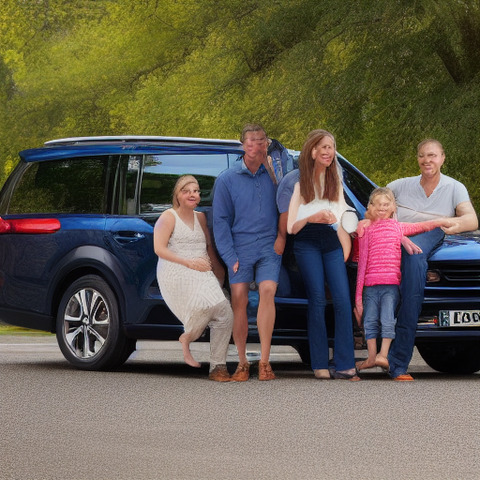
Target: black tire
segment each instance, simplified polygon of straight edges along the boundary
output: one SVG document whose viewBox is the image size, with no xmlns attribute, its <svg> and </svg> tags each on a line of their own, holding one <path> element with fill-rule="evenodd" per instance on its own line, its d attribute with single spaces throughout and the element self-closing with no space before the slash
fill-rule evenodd
<svg viewBox="0 0 480 480">
<path fill-rule="evenodd" d="M 423 359 L 431 368 L 440 372 L 458 374 L 470 374 L 480 370 L 480 342 L 453 342 L 449 343 L 439 342 L 433 342 L 431 343 L 421 343 L 417 345 L 418 350 Z"/>
<path fill-rule="evenodd" d="M 75 367 L 86 370 L 103 370 L 116 368 L 124 363 L 135 349 L 135 340 L 129 339 L 124 335 L 119 314 L 118 301 L 110 286 L 101 277 L 94 275 L 86 275 L 73 282 L 65 291 L 60 302 L 57 314 L 56 327 L 56 335 L 59 346 L 65 358 Z"/>
<path fill-rule="evenodd" d="M 293 345 L 293 346 L 298 353 L 303 363 L 310 366 L 311 362 L 310 351 L 308 343 L 304 343 L 302 344 Z"/>
</svg>

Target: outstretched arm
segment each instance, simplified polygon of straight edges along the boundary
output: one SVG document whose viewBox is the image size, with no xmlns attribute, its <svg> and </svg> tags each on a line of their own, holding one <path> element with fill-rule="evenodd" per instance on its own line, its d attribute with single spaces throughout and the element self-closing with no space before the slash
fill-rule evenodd
<svg viewBox="0 0 480 480">
<path fill-rule="evenodd" d="M 456 210 L 456 217 L 453 219 L 455 223 L 452 227 L 443 227 L 444 232 L 448 234 L 463 233 L 461 232 L 472 231 L 478 229 L 478 218 L 473 206 L 471 202 L 467 201 L 468 202 L 463 202 L 457 205 Z"/>
</svg>

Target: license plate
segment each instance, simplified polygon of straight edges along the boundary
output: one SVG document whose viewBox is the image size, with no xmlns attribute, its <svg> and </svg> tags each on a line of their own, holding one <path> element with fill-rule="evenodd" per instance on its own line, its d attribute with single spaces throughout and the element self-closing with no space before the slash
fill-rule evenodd
<svg viewBox="0 0 480 480">
<path fill-rule="evenodd" d="M 480 326 L 480 310 L 443 310 L 439 312 L 439 326 L 444 327 L 461 327 L 476 326 Z"/>
</svg>

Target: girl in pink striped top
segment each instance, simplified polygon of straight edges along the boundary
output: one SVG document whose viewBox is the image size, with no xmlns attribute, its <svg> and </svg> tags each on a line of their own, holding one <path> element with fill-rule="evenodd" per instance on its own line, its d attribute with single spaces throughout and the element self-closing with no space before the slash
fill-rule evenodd
<svg viewBox="0 0 480 480">
<path fill-rule="evenodd" d="M 366 215 L 367 220 L 359 229 L 359 255 L 355 303 L 354 311 L 357 321 L 361 325 L 362 313 L 368 353 L 367 359 L 357 363 L 358 370 L 380 366 L 388 369 L 388 361 L 387 357 L 391 343 L 395 336 L 395 311 L 400 299 L 399 287 L 401 278 L 401 245 L 402 237 L 413 235 L 440 227 L 447 227 L 452 226 L 453 221 L 447 218 L 417 223 L 404 223 L 392 218 L 396 211 L 395 197 L 389 188 L 377 188 L 371 194 Z M 381 334 L 382 341 L 380 351 L 377 355 L 377 338 Z"/>
</svg>

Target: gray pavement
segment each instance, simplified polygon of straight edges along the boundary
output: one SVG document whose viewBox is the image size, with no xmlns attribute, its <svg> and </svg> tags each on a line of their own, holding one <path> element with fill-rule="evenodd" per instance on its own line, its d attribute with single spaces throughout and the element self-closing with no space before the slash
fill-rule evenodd
<svg viewBox="0 0 480 480">
<path fill-rule="evenodd" d="M 479 475 L 478 434 L 480 425 L 477 408 L 479 374 L 459 377 L 434 372 L 415 354 L 411 370 L 417 381 L 408 384 L 393 382 L 382 372 L 375 369 L 362 375 L 363 382 L 318 381 L 301 362 L 296 352 L 288 347 L 274 347 L 271 361 L 279 380 L 259 383 L 256 377 L 245 383 L 220 384 L 208 381 L 208 344 L 197 343 L 192 346 L 195 357 L 204 363 L 199 370 L 183 365 L 179 342 L 140 342 L 134 356 L 118 372 L 85 372 L 74 369 L 64 360 L 52 336 L 0 336 L 0 413 L 2 421 L 0 479 L 116 479 L 477 479 Z M 234 369 L 237 361 L 233 346 L 229 356 L 229 368 Z M 253 361 L 258 347 L 250 345 Z"/>
</svg>

